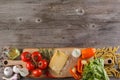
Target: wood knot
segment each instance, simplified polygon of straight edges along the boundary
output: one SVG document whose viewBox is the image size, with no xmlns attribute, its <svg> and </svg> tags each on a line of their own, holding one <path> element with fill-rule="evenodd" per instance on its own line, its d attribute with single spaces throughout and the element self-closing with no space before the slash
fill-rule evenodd
<svg viewBox="0 0 120 80">
<path fill-rule="evenodd" d="M 20 23 L 21 21 L 22 23 L 23 19 L 22 17 L 18 17 L 17 19 Z"/>
<path fill-rule="evenodd" d="M 84 15 L 85 13 L 84 9 L 80 8 L 79 8 L 75 10 L 78 16 L 79 15 Z"/>
<path fill-rule="evenodd" d="M 42 21 L 42 19 L 40 18 L 38 18 L 34 21 L 37 23 L 41 23 Z"/>
<path fill-rule="evenodd" d="M 93 23 L 91 23 L 90 25 L 89 23 L 89 28 L 92 29 L 98 28 L 97 27 L 97 25 Z"/>
</svg>

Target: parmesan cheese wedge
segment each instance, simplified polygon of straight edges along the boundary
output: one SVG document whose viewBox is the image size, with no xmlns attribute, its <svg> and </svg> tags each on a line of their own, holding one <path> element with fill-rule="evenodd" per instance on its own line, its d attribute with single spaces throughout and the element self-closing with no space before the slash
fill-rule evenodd
<svg viewBox="0 0 120 80">
<path fill-rule="evenodd" d="M 68 55 L 67 55 L 64 53 L 58 50 L 56 51 L 55 52 L 50 62 L 49 67 L 51 70 L 58 74 L 60 74 L 60 72 L 66 63 L 67 59 L 68 59 Z"/>
</svg>

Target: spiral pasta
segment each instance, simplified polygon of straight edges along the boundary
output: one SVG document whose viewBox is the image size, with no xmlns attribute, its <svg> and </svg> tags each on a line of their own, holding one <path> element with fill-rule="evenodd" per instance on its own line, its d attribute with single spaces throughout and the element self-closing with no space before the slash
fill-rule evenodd
<svg viewBox="0 0 120 80">
<path fill-rule="evenodd" d="M 104 60 L 109 58 L 110 59 L 112 60 L 110 64 L 104 66 L 106 71 L 109 77 L 110 76 L 114 76 L 116 78 L 120 78 L 120 70 L 119 72 L 120 68 L 120 54 L 117 53 L 117 52 L 119 48 L 120 47 L 112 47 L 114 48 L 110 47 L 108 48 L 101 48 L 103 49 L 98 48 L 96 51 L 95 59 L 96 58 L 103 58 Z M 117 66 L 118 66 L 118 67 L 117 68 Z"/>
</svg>

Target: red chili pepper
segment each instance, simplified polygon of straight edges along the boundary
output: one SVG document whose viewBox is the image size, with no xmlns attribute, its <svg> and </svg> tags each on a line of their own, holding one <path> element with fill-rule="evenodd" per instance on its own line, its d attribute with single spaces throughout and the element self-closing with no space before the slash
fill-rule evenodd
<svg viewBox="0 0 120 80">
<path fill-rule="evenodd" d="M 81 74 L 78 73 L 75 67 L 69 70 L 69 71 L 72 76 L 77 80 L 81 79 L 81 77 L 82 79 Z"/>
<path fill-rule="evenodd" d="M 80 57 L 77 62 L 77 70 L 80 74 L 81 73 L 83 72 L 83 68 L 82 59 Z"/>
</svg>

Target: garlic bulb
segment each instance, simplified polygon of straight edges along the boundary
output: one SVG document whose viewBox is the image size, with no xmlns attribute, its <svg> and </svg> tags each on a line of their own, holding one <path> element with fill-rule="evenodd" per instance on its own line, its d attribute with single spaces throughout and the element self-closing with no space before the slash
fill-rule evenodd
<svg viewBox="0 0 120 80">
<path fill-rule="evenodd" d="M 13 69 L 10 67 L 6 67 L 4 70 L 4 75 L 7 77 L 11 77 L 13 74 Z"/>
</svg>

